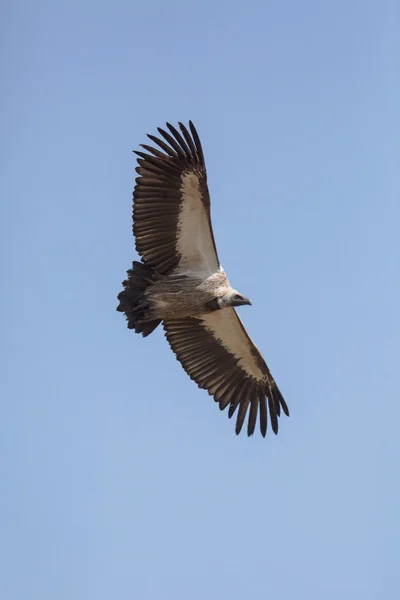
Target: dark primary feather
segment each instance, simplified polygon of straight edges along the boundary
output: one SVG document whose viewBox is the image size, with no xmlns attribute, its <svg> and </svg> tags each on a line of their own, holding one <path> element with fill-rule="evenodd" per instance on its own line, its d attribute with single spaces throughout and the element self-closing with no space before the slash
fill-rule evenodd
<svg viewBox="0 0 400 600">
<path fill-rule="evenodd" d="M 167 275 L 177 268 L 182 257 L 177 251 L 178 221 L 182 205 L 186 200 L 181 190 L 183 176 L 188 173 L 192 173 L 198 178 L 201 201 L 207 213 L 208 230 L 207 234 L 210 238 L 217 258 L 217 253 L 212 229 L 210 213 L 210 201 L 207 183 L 207 178 L 203 152 L 198 134 L 191 120 L 188 129 L 180 122 L 179 125 L 181 132 L 167 122 L 168 131 L 158 128 L 161 138 L 148 134 L 149 138 L 158 148 L 144 144 L 142 146 L 147 152 L 137 151 L 138 161 L 136 185 L 133 196 L 134 200 L 133 213 L 133 230 L 136 242 L 136 249 L 145 261 L 163 275 Z"/>
<path fill-rule="evenodd" d="M 265 437 L 267 430 L 267 415 L 269 411 L 272 431 L 278 433 L 278 413 L 281 405 L 285 414 L 289 414 L 287 407 L 267 367 L 264 362 L 265 377 L 260 382 L 250 375 L 238 364 L 239 359 L 232 355 L 222 342 L 215 338 L 211 332 L 205 328 L 201 317 L 194 318 L 177 319 L 165 321 L 163 325 L 167 339 L 176 356 L 189 376 L 197 383 L 199 387 L 207 390 L 219 404 L 221 411 L 229 406 L 228 415 L 230 419 L 238 409 L 235 432 L 239 435 L 248 413 L 247 433 L 250 437 L 255 431 L 258 413 L 261 434 Z"/>
</svg>

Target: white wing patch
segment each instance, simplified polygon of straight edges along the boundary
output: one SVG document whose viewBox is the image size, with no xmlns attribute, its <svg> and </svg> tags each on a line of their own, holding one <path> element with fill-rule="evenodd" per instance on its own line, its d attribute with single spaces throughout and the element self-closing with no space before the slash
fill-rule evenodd
<svg viewBox="0 0 400 600">
<path fill-rule="evenodd" d="M 174 274 L 190 275 L 194 277 L 204 278 L 219 270 L 218 260 L 214 248 L 206 211 L 202 202 L 198 176 L 194 173 L 185 173 L 182 177 L 181 191 L 183 198 L 178 220 L 176 250 L 183 257 Z"/>
<path fill-rule="evenodd" d="M 228 351 L 232 355 L 239 359 L 238 364 L 244 370 L 258 381 L 265 380 L 265 375 L 257 365 L 254 357 L 251 351 L 251 346 L 254 345 L 242 326 L 238 316 L 233 308 L 227 308 L 203 315 L 201 319 L 206 329 L 212 333 L 215 338 L 219 340 Z"/>
</svg>

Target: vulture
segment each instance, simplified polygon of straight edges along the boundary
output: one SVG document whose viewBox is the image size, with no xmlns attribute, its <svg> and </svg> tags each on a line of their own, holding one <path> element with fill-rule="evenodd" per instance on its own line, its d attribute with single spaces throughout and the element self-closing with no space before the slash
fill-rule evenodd
<svg viewBox="0 0 400 600">
<path fill-rule="evenodd" d="M 235 433 L 240 434 L 247 414 L 247 435 L 253 435 L 258 419 L 261 434 L 265 438 L 269 420 L 273 433 L 278 433 L 278 418 L 282 411 L 288 416 L 288 407 L 260 352 L 248 335 L 234 307 L 252 304 L 249 299 L 232 288 L 219 260 L 211 222 L 209 194 L 205 161 L 199 136 L 191 120 L 188 128 L 178 122 L 179 129 L 168 123 L 165 129 L 157 128 L 161 137 L 147 136 L 158 147 L 142 144 L 143 151 L 137 151 L 136 183 L 133 195 L 133 231 L 136 249 L 142 261 L 134 261 L 118 296 L 119 304 L 117 310 L 125 314 L 128 328 L 147 337 L 161 322 L 170 347 L 188 375 L 218 403 L 221 411 L 228 407 L 229 419 L 237 412 Z"/>
</svg>

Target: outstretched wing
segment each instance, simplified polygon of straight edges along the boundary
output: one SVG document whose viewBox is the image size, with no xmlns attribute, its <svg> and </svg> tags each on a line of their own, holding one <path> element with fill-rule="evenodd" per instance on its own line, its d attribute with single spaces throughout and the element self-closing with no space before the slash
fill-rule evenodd
<svg viewBox="0 0 400 600">
<path fill-rule="evenodd" d="M 248 335 L 234 308 L 215 311 L 195 318 L 167 320 L 163 324 L 168 342 L 187 373 L 201 388 L 206 389 L 223 410 L 229 405 L 229 419 L 239 407 L 235 431 L 239 435 L 249 408 L 247 432 L 250 437 L 254 432 L 258 413 L 261 433 L 265 437 L 267 431 L 268 411 L 273 432 L 278 433 L 278 419 L 281 409 L 288 416 L 289 410 L 261 354 Z"/>
<path fill-rule="evenodd" d="M 139 173 L 133 195 L 134 200 L 133 213 L 133 230 L 136 240 L 136 249 L 145 261 L 163 275 L 172 273 L 203 277 L 210 275 L 220 268 L 212 229 L 210 213 L 210 201 L 204 157 L 199 137 L 193 123 L 189 122 L 190 133 L 184 125 L 179 123 L 180 132 L 167 122 L 168 132 L 160 128 L 157 129 L 164 140 L 147 135 L 161 150 L 145 145 L 141 145 L 147 152 L 135 152 L 139 156 L 136 171 Z"/>
</svg>

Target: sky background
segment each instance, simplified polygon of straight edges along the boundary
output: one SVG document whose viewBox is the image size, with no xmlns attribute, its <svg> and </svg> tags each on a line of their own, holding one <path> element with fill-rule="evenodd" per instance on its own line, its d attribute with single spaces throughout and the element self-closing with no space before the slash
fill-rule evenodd
<svg viewBox="0 0 400 600">
<path fill-rule="evenodd" d="M 30 2 L 17 0 L 1 3 L 1 240 L 0 597 L 9 600 L 247 599 L 302 600 L 392 599 L 400 597 L 399 371 L 400 349 L 399 303 L 400 5 L 396 0 L 193 2 L 187 0 Z M 135 255 L 131 230 L 131 196 L 135 178 L 133 149 L 166 122 L 194 120 L 203 142 L 209 176 L 214 228 L 221 261 L 233 285 L 253 299 L 253 306 L 240 309 L 241 318 L 267 360 L 290 408 L 291 418 L 282 417 L 278 436 L 235 437 L 233 422 L 186 376 L 159 329 L 146 340 L 132 334 L 116 308 L 121 282 Z"/>
</svg>

